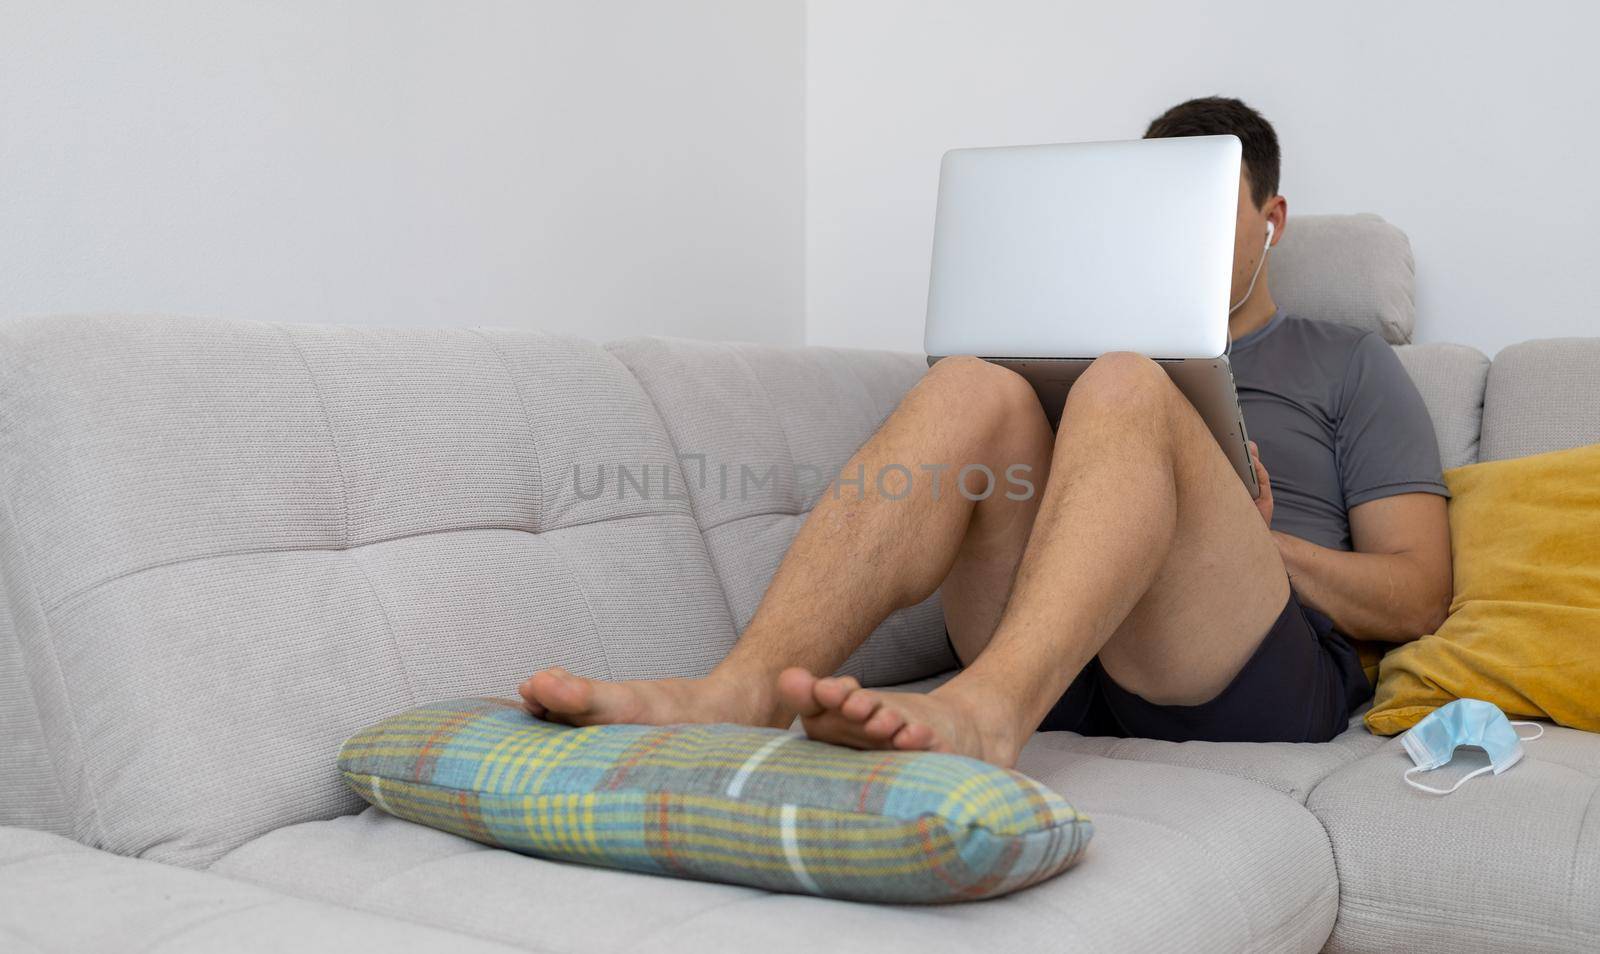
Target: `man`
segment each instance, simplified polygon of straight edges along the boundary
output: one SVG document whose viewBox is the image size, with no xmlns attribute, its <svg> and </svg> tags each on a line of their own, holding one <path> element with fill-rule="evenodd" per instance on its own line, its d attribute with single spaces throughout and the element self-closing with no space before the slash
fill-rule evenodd
<svg viewBox="0 0 1600 954">
<path fill-rule="evenodd" d="M 974 358 L 946 358 L 931 369 L 842 470 L 887 475 L 880 489 L 870 478 L 857 493 L 825 494 L 800 529 L 747 629 L 726 659 L 704 678 L 607 683 L 553 669 L 534 674 L 518 688 L 530 713 L 569 723 L 730 721 L 787 727 L 798 714 L 810 736 L 851 746 L 957 752 L 1009 767 L 1036 728 L 1185 740 L 1323 741 L 1338 733 L 1371 690 L 1349 638 L 1402 642 L 1433 631 L 1446 613 L 1451 591 L 1446 496 L 1432 426 L 1420 397 L 1390 348 L 1375 334 L 1283 315 L 1272 300 L 1266 263 L 1250 289 L 1271 222 L 1278 241 L 1286 232 L 1276 135 L 1267 120 L 1238 100 L 1206 97 L 1176 106 L 1150 124 L 1146 138 L 1232 133 L 1244 144 L 1233 273 L 1232 358 L 1262 494 L 1253 500 L 1199 416 L 1156 363 L 1132 353 L 1109 353 L 1093 363 L 1071 390 L 1054 435 L 1029 384 L 1010 371 Z M 948 636 L 964 669 L 927 695 L 863 688 L 851 677 L 828 677 L 890 612 L 923 600 L 940 587 Z M 1038 493 L 1001 492 L 973 467 L 957 493 L 957 473 L 968 464 L 984 464 L 992 475 L 1025 474 Z"/>
</svg>

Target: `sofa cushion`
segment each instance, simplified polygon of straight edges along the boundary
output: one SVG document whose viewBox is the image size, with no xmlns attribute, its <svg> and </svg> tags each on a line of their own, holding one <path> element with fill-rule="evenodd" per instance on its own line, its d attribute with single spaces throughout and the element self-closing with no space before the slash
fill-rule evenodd
<svg viewBox="0 0 1600 954">
<path fill-rule="evenodd" d="M 1394 350 L 1423 398 L 1433 424 L 1443 469 L 1448 469 L 1477 462 L 1485 388 L 1491 360 L 1472 347 L 1450 344 L 1399 345 Z"/>
<path fill-rule="evenodd" d="M 1256 743 L 1193 741 L 1178 743 L 1153 739 L 1086 736 L 1060 731 L 1039 733 L 1034 744 L 1043 748 L 1158 764 L 1203 769 L 1251 781 L 1303 803 L 1315 785 L 1339 768 L 1377 749 L 1384 741 L 1362 726 L 1360 716 L 1354 716 L 1346 730 L 1326 743 Z"/>
<path fill-rule="evenodd" d="M 1060 877 L 994 900 L 953 906 L 870 905 L 551 862 L 485 846 L 370 809 L 360 815 L 290 826 L 244 845 L 217 862 L 211 870 L 297 893 L 513 943 L 534 937 L 549 954 L 649 951 L 696 953 L 729 948 L 814 954 L 821 936 L 847 939 L 852 949 L 919 954 L 1038 950 L 1275 952 L 1317 951 L 1331 928 L 1338 889 L 1326 835 L 1299 803 L 1260 786 L 1216 773 L 1055 751 L 1036 742 L 1024 751 L 1018 769 L 1050 786 L 1095 819 L 1096 835 L 1078 866 Z"/>
<path fill-rule="evenodd" d="M 0 789 L 0 826 L 15 826 L 64 834 L 71 830 L 71 812 L 52 763 L 35 701 L 24 670 L 13 617 L 9 609 L 6 581 L 10 576 L 5 567 L 5 551 L 0 547 L 0 777 L 5 780 Z"/>
<path fill-rule="evenodd" d="M 1497 353 L 1489 372 L 1485 395 L 1480 456 L 1485 461 L 1505 459 L 1600 442 L 1600 337 L 1533 340 L 1508 346 Z"/>
<path fill-rule="evenodd" d="M 1031 744 L 1041 751 L 1060 751 L 1212 771 L 1257 783 L 1303 803 L 1314 786 L 1338 768 L 1378 749 L 1385 742 L 1362 726 L 1362 716 L 1370 704 L 1364 704 L 1352 714 L 1346 730 L 1326 743 L 1221 743 L 1202 741 L 1175 743 L 1163 740 L 1083 735 L 1068 731 L 1052 731 L 1035 734 Z M 933 677 L 891 687 L 902 692 L 928 692 L 954 677 L 960 670 L 953 669 Z M 792 727 L 802 729 L 801 720 L 797 717 Z"/>
<path fill-rule="evenodd" d="M 470 697 L 429 704 L 395 715 L 357 733 L 342 746 L 338 764 L 347 783 L 367 801 L 398 817 L 527 854 L 593 865 L 864 901 L 920 903 L 971 901 L 1006 894 L 1055 876 L 1079 860 L 1093 826 L 1055 793 L 1025 776 L 971 758 L 930 752 L 866 751 L 828 744 L 778 729 L 729 724 L 565 726 L 533 718 L 516 699 Z"/>
<path fill-rule="evenodd" d="M 1447 798 L 1416 791 L 1401 780 L 1411 763 L 1398 738 L 1387 740 L 1379 750 L 1335 772 L 1313 790 L 1306 804 L 1327 829 L 1338 865 L 1341 885 L 1338 920 L 1327 950 L 1340 954 L 1363 952 L 1562 951 L 1592 950 L 1600 927 L 1600 787 L 1600 735 L 1547 725 L 1540 740 L 1524 743 L 1524 759 L 1503 774 L 1473 780 Z M 1488 764 L 1483 752 L 1461 748 L 1433 784 L 1448 787 L 1468 772 Z"/>
<path fill-rule="evenodd" d="M 364 724 L 429 699 L 472 693 L 508 694 L 535 668 L 559 663 L 580 674 L 618 678 L 703 674 L 735 641 L 725 598 L 682 490 L 682 475 L 654 407 L 622 364 L 592 343 L 502 330 L 360 328 L 257 322 L 124 317 L 39 319 L 0 324 L 0 558 L 22 664 L 77 840 L 123 853 L 194 866 L 280 825 L 354 811 L 362 804 L 340 781 L 332 759 L 341 742 Z M 675 481 L 677 493 L 644 492 L 619 479 L 620 466 L 640 485 Z"/>
<path fill-rule="evenodd" d="M 605 346 L 631 369 L 658 408 L 689 481 L 689 498 L 718 576 L 725 588 L 738 632 L 746 627 L 800 524 L 853 453 L 889 415 L 927 368 L 922 356 L 878 351 L 719 343 L 648 337 L 624 339 Z M 839 669 L 869 685 L 885 685 L 934 675 L 956 663 L 944 637 L 942 612 L 936 595 L 891 615 Z"/>
<path fill-rule="evenodd" d="M 1383 659 L 1374 702 L 1364 721 L 1371 730 L 1388 736 L 1409 729 L 1437 708 L 1462 697 L 1489 701 L 1513 718 L 1547 718 L 1567 726 L 1600 733 L 1600 507 L 1600 444 L 1507 460 L 1486 462 L 1446 472 L 1452 496 L 1449 511 L 1454 587 L 1450 615 L 1436 632 L 1390 649 Z"/>
<path fill-rule="evenodd" d="M 213 952 L 343 954 L 357 950 L 427 954 L 461 951 L 465 954 L 505 954 L 529 948 L 491 942 L 407 921 L 286 894 L 235 879 L 88 848 L 64 837 L 26 829 L 0 827 L 0 948 L 11 954 L 119 954 L 135 950 L 147 954 L 209 954 Z"/>
<path fill-rule="evenodd" d="M 1379 332 L 1391 345 L 1410 342 L 1415 321 L 1414 263 L 1407 235 L 1375 214 L 1365 213 L 1350 215 L 1291 215 L 1284 233 L 1271 252 L 1271 283 L 1274 300 L 1288 313 L 1319 320 L 1329 320 Z"/>
</svg>

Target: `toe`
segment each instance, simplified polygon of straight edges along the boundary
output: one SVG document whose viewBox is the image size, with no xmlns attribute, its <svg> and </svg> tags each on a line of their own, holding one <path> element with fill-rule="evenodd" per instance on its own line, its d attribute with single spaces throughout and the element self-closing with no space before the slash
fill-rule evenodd
<svg viewBox="0 0 1600 954">
<path fill-rule="evenodd" d="M 813 690 L 817 702 L 826 708 L 837 709 L 852 692 L 861 687 L 855 677 L 845 676 L 824 678 L 817 680 Z"/>
<path fill-rule="evenodd" d="M 585 712 L 591 705 L 592 691 L 587 680 L 574 676 L 560 668 L 552 668 L 536 674 L 527 681 L 525 697 L 542 706 L 549 712 L 571 715 Z"/>
<path fill-rule="evenodd" d="M 522 705 L 523 709 L 535 718 L 544 718 L 547 713 L 546 707 L 536 699 L 532 697 L 525 691 L 519 688 L 519 692 L 522 696 Z"/>
<path fill-rule="evenodd" d="M 882 701 L 880 694 L 866 689 L 853 691 L 841 704 L 838 709 L 843 716 L 857 722 L 865 722 L 876 712 Z"/>
<path fill-rule="evenodd" d="M 893 748 L 907 750 L 926 750 L 932 747 L 934 736 L 931 728 L 924 723 L 908 723 L 896 732 L 891 741 Z"/>
<path fill-rule="evenodd" d="M 780 672 L 777 682 L 777 690 L 783 705 L 803 717 L 814 716 L 823 711 L 823 706 L 818 702 L 813 689 L 819 680 L 811 672 L 799 667 L 791 667 Z"/>
<path fill-rule="evenodd" d="M 518 693 L 528 704 L 543 706 L 543 694 L 547 692 L 550 680 L 547 675 L 548 670 L 541 670 L 523 681 L 518 687 Z"/>
<path fill-rule="evenodd" d="M 867 736 L 882 741 L 886 741 L 892 738 L 905 724 L 905 719 L 901 713 L 889 706 L 880 706 L 877 710 L 862 726 L 862 730 Z"/>
</svg>

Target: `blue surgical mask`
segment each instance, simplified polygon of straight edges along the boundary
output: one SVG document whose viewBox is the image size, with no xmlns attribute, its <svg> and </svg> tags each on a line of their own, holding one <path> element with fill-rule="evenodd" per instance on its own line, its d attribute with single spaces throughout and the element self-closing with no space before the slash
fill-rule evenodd
<svg viewBox="0 0 1600 954">
<path fill-rule="evenodd" d="M 1535 722 L 1511 722 L 1493 703 L 1464 697 L 1436 709 L 1401 736 L 1401 742 L 1416 766 L 1404 772 L 1404 780 L 1414 788 L 1434 794 L 1450 794 L 1470 779 L 1491 770 L 1498 775 L 1517 763 L 1523 756 L 1521 742 L 1540 738 L 1544 728 Z M 1432 788 L 1410 779 L 1411 773 L 1430 771 L 1449 763 L 1458 746 L 1473 746 L 1483 749 L 1488 755 L 1491 763 L 1464 776 L 1449 789 Z M 1514 729 L 1517 724 L 1537 727 L 1538 734 L 1524 738 Z"/>
</svg>

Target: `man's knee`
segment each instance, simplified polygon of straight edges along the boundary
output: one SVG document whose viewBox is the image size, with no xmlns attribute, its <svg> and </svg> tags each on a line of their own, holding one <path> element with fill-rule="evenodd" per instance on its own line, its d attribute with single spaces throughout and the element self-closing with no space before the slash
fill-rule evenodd
<svg viewBox="0 0 1600 954">
<path fill-rule="evenodd" d="M 1174 398 L 1181 396 L 1165 370 L 1155 361 L 1137 353 L 1122 351 L 1108 353 L 1093 361 L 1073 385 L 1068 398 L 1069 412 L 1090 410 L 1136 417 L 1142 420 L 1152 420 L 1152 416 L 1170 407 Z"/>
<path fill-rule="evenodd" d="M 1018 426 L 1034 416 L 1042 418 L 1042 410 L 1032 386 L 1016 372 L 980 358 L 969 356 L 953 356 L 939 360 L 929 371 L 927 385 L 949 399 L 953 407 L 981 417 L 998 425 Z"/>
</svg>

